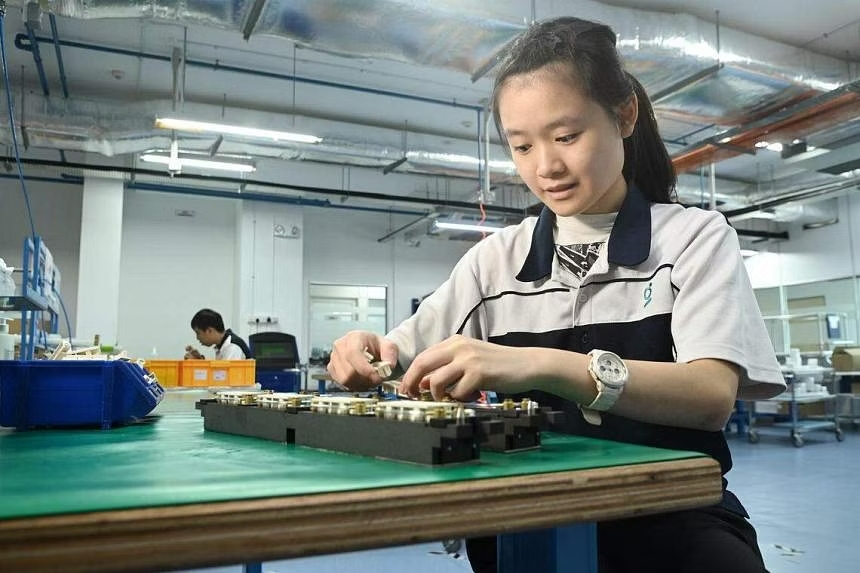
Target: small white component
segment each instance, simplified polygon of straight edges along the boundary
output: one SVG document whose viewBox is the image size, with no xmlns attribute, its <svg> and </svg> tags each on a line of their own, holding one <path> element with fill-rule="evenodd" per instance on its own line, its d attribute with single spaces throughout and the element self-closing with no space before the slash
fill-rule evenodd
<svg viewBox="0 0 860 573">
<path fill-rule="evenodd" d="M 381 401 L 376 406 L 376 415 L 385 419 L 426 423 L 433 419 L 442 418 L 448 418 L 460 421 L 475 417 L 475 409 L 467 408 L 460 402 L 441 402 L 406 400 Z"/>
<path fill-rule="evenodd" d="M 228 404 L 245 404 L 247 405 L 256 403 L 258 395 L 263 393 L 259 391 L 245 391 L 230 390 L 226 391 L 218 391 L 216 394 L 217 403 Z"/>
<path fill-rule="evenodd" d="M 374 368 L 382 379 L 388 379 L 393 373 L 392 365 L 385 361 L 376 361 L 374 356 L 370 353 L 366 347 L 364 348 L 363 353 L 365 358 Z"/>
<path fill-rule="evenodd" d="M 283 410 L 289 407 L 310 407 L 312 395 L 290 392 L 273 392 L 260 395 L 257 398 L 257 404 L 265 408 L 278 409 Z"/>
<path fill-rule="evenodd" d="M 371 415 L 375 414 L 378 401 L 374 398 L 362 398 L 347 396 L 314 396 L 311 401 L 311 411 L 318 413 L 340 415 Z"/>
</svg>

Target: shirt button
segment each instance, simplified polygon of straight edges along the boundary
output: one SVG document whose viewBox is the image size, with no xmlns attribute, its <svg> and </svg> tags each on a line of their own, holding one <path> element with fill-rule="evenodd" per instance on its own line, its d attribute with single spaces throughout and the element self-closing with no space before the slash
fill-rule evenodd
<svg viewBox="0 0 860 573">
<path fill-rule="evenodd" d="M 579 299 L 580 303 L 581 304 L 582 304 L 588 301 L 588 296 L 586 295 L 580 295 Z"/>
</svg>

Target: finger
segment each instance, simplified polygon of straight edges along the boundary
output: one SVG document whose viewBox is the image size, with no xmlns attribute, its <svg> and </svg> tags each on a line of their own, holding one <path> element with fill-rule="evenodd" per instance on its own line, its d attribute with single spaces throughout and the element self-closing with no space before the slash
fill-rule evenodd
<svg viewBox="0 0 860 573">
<path fill-rule="evenodd" d="M 440 344 L 429 348 L 418 354 L 409 367 L 403 377 L 402 381 L 403 389 L 411 396 L 418 397 L 420 382 L 428 375 L 449 363 L 452 357 L 446 347 Z"/>
<path fill-rule="evenodd" d="M 461 384 L 464 372 L 452 364 L 448 364 L 435 370 L 424 378 L 429 381 L 429 388 L 435 401 L 442 401 L 454 397 L 453 393 L 455 388 Z"/>
<path fill-rule="evenodd" d="M 399 352 L 397 346 L 390 340 L 383 338 L 380 340 L 379 351 L 379 360 L 386 362 L 394 368 L 398 364 L 399 356 Z"/>
<path fill-rule="evenodd" d="M 461 381 L 448 389 L 448 393 L 451 399 L 461 402 L 476 402 L 480 397 L 480 391 L 472 388 L 470 384 L 465 383 Z"/>
</svg>

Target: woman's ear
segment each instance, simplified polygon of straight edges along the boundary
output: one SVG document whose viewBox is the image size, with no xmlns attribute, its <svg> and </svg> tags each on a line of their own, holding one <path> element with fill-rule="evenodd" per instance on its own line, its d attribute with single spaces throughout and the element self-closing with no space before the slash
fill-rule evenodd
<svg viewBox="0 0 860 573">
<path fill-rule="evenodd" d="M 618 107 L 617 114 L 619 130 L 622 138 L 626 138 L 633 134 L 636 122 L 638 118 L 638 99 L 635 92 L 625 103 Z"/>
</svg>

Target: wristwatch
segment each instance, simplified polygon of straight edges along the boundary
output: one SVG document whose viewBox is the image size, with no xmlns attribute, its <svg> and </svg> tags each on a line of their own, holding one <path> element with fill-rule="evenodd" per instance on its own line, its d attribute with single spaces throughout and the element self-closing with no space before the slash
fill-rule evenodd
<svg viewBox="0 0 860 573">
<path fill-rule="evenodd" d="M 590 358 L 588 366 L 588 371 L 597 386 L 598 394 L 594 401 L 586 406 L 580 405 L 581 410 L 586 421 L 595 425 L 601 425 L 600 412 L 610 410 L 620 396 L 629 377 L 627 366 L 619 356 L 612 352 L 595 349 L 587 353 Z"/>
</svg>

